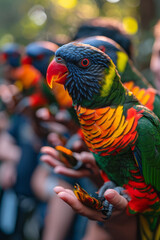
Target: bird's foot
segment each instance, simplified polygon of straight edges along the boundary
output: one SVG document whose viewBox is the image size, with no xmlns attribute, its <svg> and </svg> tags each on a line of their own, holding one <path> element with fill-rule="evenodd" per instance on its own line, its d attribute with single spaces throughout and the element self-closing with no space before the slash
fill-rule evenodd
<svg viewBox="0 0 160 240">
<path fill-rule="evenodd" d="M 104 192 L 109 189 L 113 189 L 126 199 L 128 201 L 130 200 L 129 196 L 126 194 L 124 190 L 126 190 L 123 187 L 117 186 L 116 185 L 114 182 L 110 181 L 109 181 L 105 183 L 104 184 L 100 189 L 98 195 L 98 199 L 102 202 L 103 208 L 102 207 L 102 212 L 105 216 L 106 219 L 109 219 L 111 217 L 113 209 L 114 206 L 106 200 L 104 196 Z"/>
</svg>

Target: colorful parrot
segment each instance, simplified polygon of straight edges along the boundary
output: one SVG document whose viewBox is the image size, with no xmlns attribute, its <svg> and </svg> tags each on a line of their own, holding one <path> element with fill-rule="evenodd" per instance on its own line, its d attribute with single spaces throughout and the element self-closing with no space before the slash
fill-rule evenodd
<svg viewBox="0 0 160 240">
<path fill-rule="evenodd" d="M 54 60 L 50 63 L 47 73 L 47 80 L 48 84 L 52 89 L 52 82 L 55 81 L 63 85 L 68 91 L 71 96 L 79 119 L 86 143 L 89 149 L 93 154 L 100 169 L 104 171 L 110 180 L 117 186 L 123 187 L 130 198 L 127 208 L 127 214 L 133 214 L 138 213 L 140 217 L 141 227 L 142 239 L 159 239 L 160 235 L 160 231 L 158 231 L 160 224 L 159 220 L 160 216 L 160 125 L 160 121 L 154 113 L 142 105 L 132 93 L 124 87 L 120 80 L 120 77 L 112 60 L 104 53 L 98 49 L 87 44 L 73 43 L 69 43 L 61 47 L 56 51 Z M 143 231 L 149 236 L 145 237 Z"/>
<path fill-rule="evenodd" d="M 3 73 L 4 77 L 7 81 L 9 83 L 13 84 L 16 80 L 14 77 L 14 73 L 18 67 L 19 68 L 21 65 L 21 56 L 22 56 L 24 51 L 24 47 L 16 43 L 8 43 L 4 45 L 3 45 L 0 50 L 0 65 L 3 65 Z"/>
<path fill-rule="evenodd" d="M 90 37 L 79 41 L 81 42 L 98 48 L 107 54 L 112 60 L 116 66 L 119 74 L 120 74 L 122 83 L 135 95 L 140 102 L 151 110 L 160 118 L 160 108 L 159 110 L 160 102 L 160 93 L 150 85 L 150 84 L 133 65 L 133 64 L 126 53 L 124 51 L 117 43 L 110 39 L 106 37 L 101 36 L 98 36 L 94 37 Z"/>
<path fill-rule="evenodd" d="M 49 64 L 53 58 L 55 54 L 55 51 L 59 48 L 57 47 L 59 46 L 54 43 L 47 41 L 39 41 L 31 43 L 27 46 L 26 45 L 25 54 L 26 55 L 23 59 L 22 62 L 24 63 L 31 64 L 40 71 L 44 78 L 46 77 L 46 75 L 47 69 Z M 56 100 L 61 108 L 70 108 L 72 105 L 72 100 L 67 91 L 65 91 L 63 87 L 59 84 L 57 84 L 55 83 L 54 91 L 54 95 L 56 99 Z M 47 97 L 49 95 L 48 90 L 47 92 L 48 88 L 45 91 Z M 45 82 L 43 82 L 43 83 L 45 87 Z"/>
<path fill-rule="evenodd" d="M 29 106 L 33 108 L 38 108 L 44 106 L 48 104 L 47 98 L 44 95 L 42 89 L 42 83 L 41 85 L 42 80 L 42 76 L 40 72 L 34 67 L 32 65 L 26 64 L 24 65 L 19 66 L 21 67 L 16 68 L 14 72 L 12 74 L 13 78 L 16 79 L 15 84 L 22 93 L 23 97 L 17 106 L 17 110 L 22 110 L 26 107 Z"/>
<path fill-rule="evenodd" d="M 46 79 L 43 79 L 42 83 L 41 83 L 43 87 L 43 93 L 46 99 L 50 98 L 49 99 L 49 103 L 47 107 L 49 112 L 50 116 L 56 115 L 57 111 L 57 110 L 61 110 L 65 112 L 66 114 L 65 116 L 69 117 L 69 121 L 65 121 L 65 117 L 62 122 L 68 126 L 71 130 L 71 132 L 75 132 L 75 131 L 79 126 L 79 124 L 76 113 L 73 107 L 72 106 L 72 100 L 68 93 L 61 84 L 54 83 L 54 90 L 55 91 L 51 92 L 46 83 Z M 24 63 L 31 64 L 40 71 L 44 78 L 46 78 L 46 74 L 48 66 L 55 54 L 55 52 L 58 48 L 58 45 L 48 41 L 35 41 L 37 42 L 30 43 L 25 49 L 25 55 L 22 61 Z M 79 134 L 76 134 L 77 138 L 80 138 Z M 53 110 L 57 108 L 56 112 Z M 75 128 L 73 126 L 74 124 Z"/>
<path fill-rule="evenodd" d="M 0 61 L 1 65 L 2 63 L 6 64 L 6 63 L 12 67 L 15 68 L 20 66 L 21 60 L 21 56 L 23 52 L 23 50 L 24 50 L 22 46 L 16 43 L 8 43 L 3 46 L 2 47 L 0 51 Z"/>
<path fill-rule="evenodd" d="M 25 55 L 22 61 L 23 63 L 32 65 L 39 70 L 44 77 L 46 77 L 46 74 L 47 68 L 49 64 L 53 58 L 55 54 L 55 51 L 59 48 L 57 47 L 59 46 L 54 43 L 47 41 L 35 41 L 37 42 L 33 42 L 26 46 L 25 51 Z"/>
<path fill-rule="evenodd" d="M 73 38 L 74 41 L 80 39 L 96 36 L 104 36 L 109 38 L 113 40 L 121 46 L 125 51 L 131 60 L 132 58 L 133 60 L 133 46 L 130 35 L 128 35 L 122 23 L 118 20 L 116 20 L 112 18 L 103 17 L 99 17 L 97 18 L 91 19 L 87 21 L 82 23 L 77 30 L 74 37 Z"/>
</svg>

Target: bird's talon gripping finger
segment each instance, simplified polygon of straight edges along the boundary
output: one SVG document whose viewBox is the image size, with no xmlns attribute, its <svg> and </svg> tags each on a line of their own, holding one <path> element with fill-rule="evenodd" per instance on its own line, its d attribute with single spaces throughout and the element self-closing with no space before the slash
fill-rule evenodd
<svg viewBox="0 0 160 240">
<path fill-rule="evenodd" d="M 100 189 L 98 193 L 98 199 L 102 201 L 106 200 L 105 199 L 104 196 L 104 192 L 108 189 L 113 189 L 117 186 L 116 185 L 114 182 L 110 181 L 107 182 L 106 181 Z"/>
<path fill-rule="evenodd" d="M 130 196 L 129 198 L 128 194 L 125 193 L 125 189 L 123 187 L 117 186 L 119 187 L 115 187 L 114 190 L 117 192 L 129 202 L 130 200 Z"/>
<path fill-rule="evenodd" d="M 129 196 L 126 194 L 123 187 L 117 186 L 116 185 L 114 182 L 110 181 L 108 182 L 107 182 L 101 187 L 99 191 L 98 196 L 99 201 L 101 201 L 103 206 L 102 211 L 102 212 L 106 217 L 106 219 L 110 218 L 112 214 L 113 208 L 114 206 L 107 201 L 104 196 L 105 191 L 109 189 L 113 189 L 119 194 L 122 196 L 128 201 L 130 200 Z"/>
<path fill-rule="evenodd" d="M 103 216 L 104 214 L 106 216 L 106 220 L 110 218 L 112 214 L 113 206 L 114 205 L 110 204 L 106 199 L 102 204 L 103 206 L 102 210 Z"/>
</svg>

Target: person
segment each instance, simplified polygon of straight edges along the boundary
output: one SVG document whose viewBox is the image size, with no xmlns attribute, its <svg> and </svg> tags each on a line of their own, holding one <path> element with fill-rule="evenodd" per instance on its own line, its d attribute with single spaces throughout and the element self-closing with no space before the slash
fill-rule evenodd
<svg viewBox="0 0 160 240">
<path fill-rule="evenodd" d="M 20 159 L 21 153 L 21 149 L 16 145 L 14 140 L 11 135 L 7 132 L 7 130 L 9 126 L 9 118 L 5 111 L 3 110 L 1 111 L 0 112 L 0 187 L 3 189 L 7 189 L 9 188 L 15 183 L 16 179 L 16 167 Z M 9 148 L 9 152 L 8 150 Z"/>
<path fill-rule="evenodd" d="M 112 217 L 108 220 L 106 220 L 105 216 L 99 211 L 87 207 L 80 202 L 76 197 L 71 189 L 67 189 L 61 186 L 58 186 L 53 188 L 59 198 L 68 204 L 77 213 L 90 219 L 95 221 L 99 221 L 99 225 L 97 222 L 91 222 L 91 228 L 88 227 L 85 235 L 84 240 L 96 240 L 97 234 L 101 234 L 103 239 L 108 240 L 115 239 L 113 240 L 124 239 L 131 239 L 135 240 L 138 239 L 138 235 L 137 220 L 136 216 L 127 216 L 126 212 L 125 212 L 127 204 L 127 200 L 116 192 L 115 190 L 109 189 L 105 192 L 104 196 L 110 203 L 114 205 L 114 209 Z M 90 175 L 97 182 L 99 171 L 94 158 L 92 154 L 88 152 L 73 153 L 75 157 L 79 160 L 83 162 L 83 164 L 88 168 L 83 168 L 77 171 L 72 169 L 67 168 L 59 162 L 58 152 L 54 149 L 46 146 L 41 148 L 41 152 L 44 154 L 41 158 L 41 161 L 48 163 L 50 166 L 54 167 L 54 171 L 71 177 L 78 177 L 80 178 L 85 176 L 89 177 Z M 87 170 L 90 168 L 92 171 Z M 101 184 L 100 180 L 98 185 Z M 124 230 L 127 228 L 127 231 Z M 119 234 L 116 233 L 119 231 Z"/>
<path fill-rule="evenodd" d="M 32 177 L 31 182 L 32 188 L 35 194 L 42 202 L 46 203 L 46 212 L 45 216 L 43 229 L 42 234 L 42 239 L 45 240 L 50 240 L 54 239 L 58 240 L 67 239 L 68 234 L 69 230 L 74 218 L 75 214 L 75 212 L 59 199 L 53 191 L 53 187 L 57 185 L 60 185 L 66 188 L 70 188 L 70 185 L 66 182 L 59 178 L 53 173 L 51 168 L 46 164 L 39 164 L 35 170 L 35 171 Z M 63 225 L 63 229 L 62 231 L 62 227 Z"/>
<path fill-rule="evenodd" d="M 154 79 L 153 82 L 155 86 L 159 91 L 160 89 L 160 19 L 155 26 L 154 29 L 154 34 L 155 40 L 153 46 L 151 58 L 150 63 L 150 68 L 154 75 Z"/>
</svg>

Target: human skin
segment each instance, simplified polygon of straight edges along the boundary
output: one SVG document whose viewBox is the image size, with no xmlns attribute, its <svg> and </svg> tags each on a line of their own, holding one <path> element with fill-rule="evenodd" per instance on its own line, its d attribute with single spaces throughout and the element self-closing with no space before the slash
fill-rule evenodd
<svg viewBox="0 0 160 240">
<path fill-rule="evenodd" d="M 110 219 L 107 221 L 101 211 L 98 211 L 94 209 L 89 208 L 82 204 L 76 197 L 72 190 L 65 188 L 61 186 L 55 186 L 54 190 L 59 198 L 69 205 L 75 212 L 88 218 L 95 221 L 104 222 L 104 229 L 100 226 L 94 224 L 91 228 L 87 228 L 88 232 L 85 234 L 84 240 L 90 240 L 90 239 L 94 240 L 93 235 L 96 239 L 98 232 L 102 234 L 105 240 L 112 240 L 112 239 L 116 240 L 121 239 L 126 240 L 130 239 L 135 240 L 137 239 L 137 221 L 136 216 L 127 216 L 126 212 L 126 208 L 128 203 L 126 199 L 122 196 L 118 194 L 115 190 L 109 189 L 105 192 L 104 196 L 114 207 L 113 213 Z M 96 164 L 95 160 L 92 154 L 89 152 L 73 153 L 75 157 L 79 160 L 81 160 L 86 168 L 83 168 L 77 171 L 73 170 L 74 169 L 67 168 L 59 161 L 59 157 L 58 153 L 54 148 L 50 147 L 44 147 L 40 149 L 42 154 L 41 160 L 47 163 L 54 168 L 54 172 L 60 173 L 72 177 L 92 177 L 97 183 L 97 178 L 99 178 L 99 169 Z M 98 180 L 97 186 L 100 187 L 103 181 Z M 126 226 L 130 230 L 126 232 Z M 131 236 L 127 234 L 131 233 Z"/>
<path fill-rule="evenodd" d="M 98 211 L 85 206 L 77 199 L 72 190 L 68 189 L 64 189 L 63 187 L 59 186 L 58 186 L 54 188 L 54 190 L 57 194 L 57 196 L 65 202 L 70 206 L 71 206 L 74 211 L 79 214 L 89 218 L 89 219 L 97 221 L 102 222 L 104 223 L 103 228 L 100 226 L 95 225 L 93 229 L 93 226 L 85 237 L 84 240 L 88 240 L 92 239 L 92 240 L 96 239 L 98 232 L 100 232 L 105 239 L 106 240 L 117 240 L 121 239 L 126 240 L 130 239 L 131 240 L 136 240 L 137 238 L 137 221 L 136 216 L 127 216 L 126 211 L 125 211 L 128 203 L 126 199 L 118 194 L 115 190 L 111 189 L 107 190 L 104 195 L 104 196 L 114 207 L 113 213 L 111 217 L 112 218 L 106 219 L 104 216 L 101 211 Z M 104 231 L 105 229 L 106 233 Z"/>
<path fill-rule="evenodd" d="M 151 58 L 150 63 L 150 68 L 154 75 L 154 82 L 155 86 L 159 91 L 160 89 L 160 37 L 158 38 L 156 38 L 154 43 L 153 46 Z"/>
</svg>

